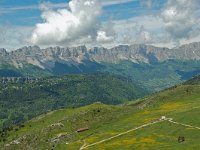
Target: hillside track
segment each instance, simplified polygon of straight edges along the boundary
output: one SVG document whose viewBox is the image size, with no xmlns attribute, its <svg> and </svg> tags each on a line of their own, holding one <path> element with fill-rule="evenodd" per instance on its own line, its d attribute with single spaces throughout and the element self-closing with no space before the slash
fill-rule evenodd
<svg viewBox="0 0 200 150">
<path fill-rule="evenodd" d="M 173 121 L 173 119 L 171 117 L 168 121 L 171 123 L 183 126 L 188 127 L 195 129 L 196 129 L 200 130 L 200 127 L 198 127 L 186 124 Z"/>
<path fill-rule="evenodd" d="M 152 122 L 151 122 L 147 124 L 142 125 L 138 127 L 131 129 L 125 132 L 123 132 L 114 136 L 110 137 L 94 143 L 87 145 L 86 146 L 84 141 L 83 147 L 82 145 L 81 148 L 78 150 L 82 150 L 95 145 L 105 142 L 118 137 L 129 133 L 133 131 L 139 130 L 140 129 L 144 127 L 150 126 L 157 123 L 164 121 L 166 120 L 164 119 L 159 119 L 159 120 Z"/>
<path fill-rule="evenodd" d="M 167 121 L 171 123 L 183 126 L 192 128 L 200 130 L 200 127 L 198 127 L 182 123 L 173 121 L 173 118 L 161 118 L 156 121 L 145 124 L 129 130 L 125 132 L 123 132 L 114 136 L 110 137 L 94 143 L 87 145 L 85 140 L 82 142 L 84 142 L 82 146 L 81 146 L 79 150 L 81 150 L 85 149 L 89 147 L 91 147 L 95 145 L 100 144 L 102 143 L 118 137 L 129 133 L 133 131 L 139 130 L 140 129 L 144 127 L 150 126 L 154 124 L 161 123 L 159 122 Z"/>
</svg>

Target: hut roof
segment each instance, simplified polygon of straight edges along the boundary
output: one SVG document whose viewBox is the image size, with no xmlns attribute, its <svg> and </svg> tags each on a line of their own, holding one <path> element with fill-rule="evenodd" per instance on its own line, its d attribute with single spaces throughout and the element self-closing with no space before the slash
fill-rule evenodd
<svg viewBox="0 0 200 150">
<path fill-rule="evenodd" d="M 90 129 L 87 127 L 84 128 L 81 128 L 77 129 L 77 132 L 82 132 Z"/>
</svg>

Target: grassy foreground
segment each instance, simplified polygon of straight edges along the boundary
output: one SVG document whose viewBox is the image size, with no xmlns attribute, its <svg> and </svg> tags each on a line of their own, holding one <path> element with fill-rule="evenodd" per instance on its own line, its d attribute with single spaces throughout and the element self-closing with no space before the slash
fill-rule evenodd
<svg viewBox="0 0 200 150">
<path fill-rule="evenodd" d="M 108 138 L 137 127 L 151 122 L 163 116 L 173 118 L 173 121 L 198 127 L 200 127 L 200 121 L 199 117 L 200 113 L 200 85 L 180 85 L 182 86 L 175 87 L 137 101 L 128 103 L 123 105 L 114 106 L 97 103 L 80 108 L 72 109 L 65 109 L 51 112 L 40 116 L 20 126 L 15 127 L 6 133 L 1 131 L 2 136 L 0 146 L 4 150 L 42 149 L 73 150 L 78 150 L 84 145 L 89 145 Z M 91 150 L 131 150 L 135 149 L 148 150 L 162 149 L 167 150 L 175 149 L 179 150 L 189 150 L 200 149 L 200 130 L 193 127 L 187 127 L 179 124 L 175 124 L 168 121 L 163 121 L 158 123 L 150 125 L 98 144 L 90 146 L 84 149 Z M 76 129 L 88 127 L 89 130 L 77 134 Z M 177 141 L 179 136 L 185 136 L 185 142 L 180 143 Z"/>
</svg>

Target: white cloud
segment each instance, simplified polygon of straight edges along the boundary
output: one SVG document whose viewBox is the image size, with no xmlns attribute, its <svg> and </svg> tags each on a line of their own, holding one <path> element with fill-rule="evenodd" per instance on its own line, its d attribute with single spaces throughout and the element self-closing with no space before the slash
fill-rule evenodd
<svg viewBox="0 0 200 150">
<path fill-rule="evenodd" d="M 0 25 L 0 43 L 1 47 L 6 48 L 9 50 L 17 48 L 22 46 L 23 45 L 31 44 L 25 39 L 28 39 L 28 36 L 29 38 L 33 29 L 32 27 L 28 27 L 24 26 L 22 27 L 18 26 L 6 25 Z"/>
<path fill-rule="evenodd" d="M 175 39 L 180 40 L 178 39 L 184 38 L 193 37 L 195 32 L 198 31 L 200 22 L 200 19 L 198 15 L 200 12 L 200 1 L 198 0 L 168 0 L 167 4 L 161 13 L 161 16 L 165 24 L 165 28 L 168 33 Z"/>
<path fill-rule="evenodd" d="M 136 43 L 146 43 L 151 42 L 152 38 L 152 36 L 150 32 L 143 30 L 141 30 L 136 36 Z"/>
<path fill-rule="evenodd" d="M 70 3 L 46 3 L 39 6 L 42 11 L 41 16 L 44 22 L 36 24 L 35 28 L 30 27 L 0 26 L 0 45 L 6 47 L 18 47 L 29 44 L 26 40 L 29 34 L 29 37 L 31 44 L 36 44 L 40 46 L 51 46 L 49 45 L 68 46 L 84 45 L 91 46 L 106 46 L 122 44 L 128 44 L 141 43 L 157 45 L 163 45 L 172 47 L 174 45 L 187 43 L 187 41 L 200 41 L 200 1 L 196 0 L 168 0 L 164 7 L 157 14 L 138 16 L 124 20 L 118 20 L 112 21 L 112 20 L 100 22 L 99 18 L 102 14 L 102 7 L 110 5 L 127 3 L 135 0 L 71 0 Z M 140 0 L 142 6 L 150 8 L 156 6 L 161 2 L 158 0 Z M 38 9 L 38 6 L 34 5 L 35 6 L 11 8 L 7 10 L 5 9 L 0 9 L 0 13 L 3 12 L 15 11 L 27 9 Z"/>
<path fill-rule="evenodd" d="M 101 5 L 95 0 L 73 0 L 69 2 L 69 10 L 68 8 L 64 9 L 53 10 L 48 7 L 48 5 L 42 5 L 41 8 L 43 12 L 42 17 L 44 21 L 44 23 L 38 23 L 32 35 L 32 36 L 31 40 L 33 44 L 44 45 L 67 45 L 75 42 L 76 41 L 84 41 L 89 42 L 97 40 L 100 42 L 105 42 L 111 40 L 112 37 L 107 35 L 106 31 L 102 30 L 101 29 L 101 25 L 97 18 L 100 16 L 102 10 L 101 9 Z M 86 43 L 81 43 L 84 44 Z"/>
<path fill-rule="evenodd" d="M 161 9 L 160 14 L 142 16 L 138 16 L 131 18 L 127 20 L 119 21 L 115 21 L 115 25 L 114 27 L 117 32 L 118 30 L 118 43 L 130 44 L 139 43 L 153 44 L 154 45 L 173 47 L 181 44 L 188 43 L 187 41 L 199 41 L 200 39 L 200 1 L 196 0 L 168 0 L 163 9 Z M 155 0 L 156 1 L 150 0 L 141 0 L 141 5 L 145 6 L 149 8 L 159 5 L 159 1 Z"/>
<path fill-rule="evenodd" d="M 97 34 L 97 42 L 104 43 L 109 43 L 113 41 L 114 39 L 114 37 L 110 36 L 107 35 L 105 31 L 98 31 Z"/>
<path fill-rule="evenodd" d="M 114 28 L 117 34 L 117 43 L 128 44 L 142 43 L 144 44 L 146 43 L 151 44 L 156 42 L 161 43 L 169 42 L 168 41 L 168 36 L 162 33 L 165 32 L 164 27 L 163 29 L 164 24 L 162 20 L 159 16 L 154 16 L 150 15 L 148 16 L 142 16 L 131 18 L 127 20 L 117 21 L 114 22 Z"/>
</svg>

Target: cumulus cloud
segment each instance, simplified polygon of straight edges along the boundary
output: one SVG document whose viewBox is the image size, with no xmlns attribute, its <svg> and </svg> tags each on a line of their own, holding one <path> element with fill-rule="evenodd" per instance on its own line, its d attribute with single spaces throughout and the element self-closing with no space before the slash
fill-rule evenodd
<svg viewBox="0 0 200 150">
<path fill-rule="evenodd" d="M 117 37 L 116 39 L 117 43 L 128 44 L 134 44 L 138 43 L 143 44 L 165 43 L 169 41 L 169 37 L 168 36 L 163 28 L 164 24 L 162 19 L 158 16 L 149 15 L 147 16 L 140 16 L 131 18 L 127 20 L 115 21 L 114 24 L 114 28 L 117 33 Z"/>
<path fill-rule="evenodd" d="M 9 50 L 17 48 L 23 46 L 21 45 L 25 45 L 30 44 L 27 39 L 30 37 L 31 33 L 33 30 L 33 28 L 32 27 L 28 27 L 22 26 L 24 27 L 9 25 L 0 25 L 0 43 L 1 47 L 7 48 Z"/>
<path fill-rule="evenodd" d="M 200 37 L 200 0 L 167 0 L 163 7 L 157 13 L 136 15 L 131 18 L 122 20 L 107 20 L 101 21 L 101 19 L 104 6 L 127 3 L 134 0 L 72 0 L 68 3 L 60 3 L 56 5 L 52 3 L 44 3 L 40 5 L 42 22 L 35 25 L 35 27 L 20 27 L 5 25 L 7 26 L 0 26 L 0 44 L 4 47 L 19 47 L 24 45 L 35 44 L 41 46 L 68 46 L 85 45 L 93 47 L 94 46 L 112 46 L 120 44 L 130 44 L 141 43 L 166 45 L 170 45 L 183 44 L 187 41 L 199 41 Z M 161 1 L 157 0 L 139 0 L 144 9 L 148 9 L 143 7 L 154 8 L 160 8 Z M 17 8 L 21 10 L 25 8 Z M 30 39 L 28 43 L 26 39 Z"/>
<path fill-rule="evenodd" d="M 150 32 L 143 30 L 142 30 L 136 34 L 135 42 L 138 43 L 148 43 L 152 41 L 152 36 Z"/>
<path fill-rule="evenodd" d="M 97 33 L 96 42 L 98 43 L 102 43 L 102 44 L 114 42 L 114 41 L 116 38 L 116 34 L 117 30 L 116 32 L 113 27 L 114 27 L 115 24 L 113 22 L 109 21 L 107 22 L 105 22 L 101 24 L 101 27 Z"/>
<path fill-rule="evenodd" d="M 97 34 L 97 42 L 104 43 L 112 42 L 114 38 L 111 36 L 107 36 L 106 32 L 104 31 L 98 31 Z"/>
<path fill-rule="evenodd" d="M 101 24 L 99 23 L 97 18 L 101 15 L 102 9 L 100 4 L 95 0 L 73 0 L 69 2 L 69 8 L 54 10 L 50 9 L 47 4 L 43 4 L 41 7 L 42 11 L 42 19 L 45 21 L 42 23 L 38 23 L 32 35 L 32 36 L 31 40 L 33 44 L 44 45 L 64 45 L 72 43 L 77 40 L 91 42 L 89 41 L 94 41 L 99 40 L 97 41 L 103 42 L 110 41 L 111 37 L 107 35 L 106 31 L 101 31 Z"/>
<path fill-rule="evenodd" d="M 200 12 L 200 1 L 198 0 L 168 0 L 168 1 L 164 9 L 162 10 L 161 15 L 162 18 L 165 24 L 165 28 L 168 33 L 175 39 L 188 38 L 193 37 L 195 32 L 198 31 L 199 27 L 200 19 L 198 15 Z"/>
</svg>

